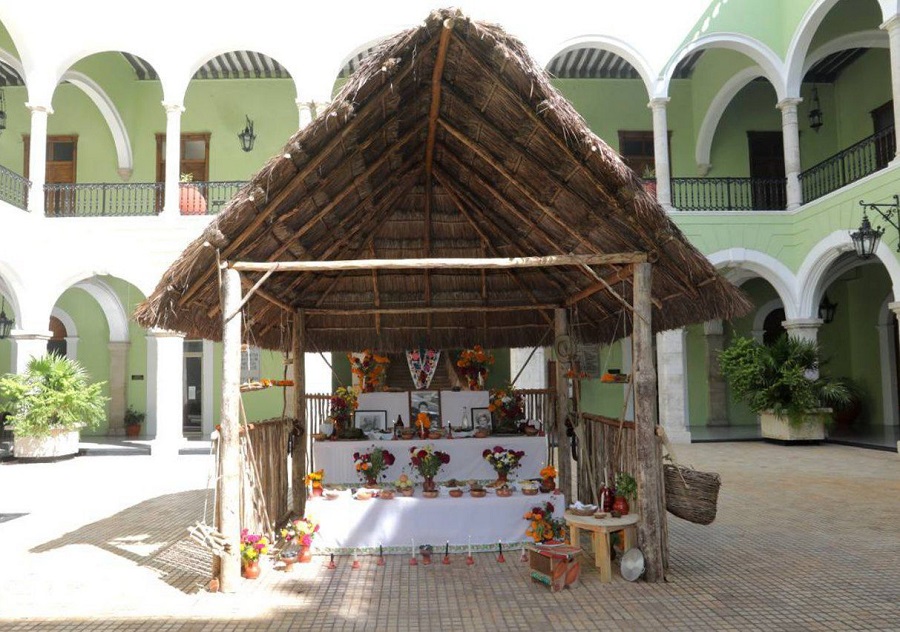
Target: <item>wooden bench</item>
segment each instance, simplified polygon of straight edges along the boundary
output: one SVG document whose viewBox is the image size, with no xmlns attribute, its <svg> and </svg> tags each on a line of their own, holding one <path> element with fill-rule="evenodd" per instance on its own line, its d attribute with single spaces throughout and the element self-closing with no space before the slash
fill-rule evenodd
<svg viewBox="0 0 900 632">
<path fill-rule="evenodd" d="M 596 567 L 600 570 L 601 582 L 606 583 L 611 581 L 610 543 L 609 534 L 617 532 L 621 532 L 623 536 L 623 552 L 628 550 L 634 546 L 635 539 L 634 526 L 639 520 L 638 514 L 629 514 L 616 519 L 611 517 L 599 519 L 591 517 L 575 515 L 567 512 L 564 516 L 570 533 L 570 544 L 580 549 L 580 536 L 581 530 L 590 531 Z"/>
</svg>

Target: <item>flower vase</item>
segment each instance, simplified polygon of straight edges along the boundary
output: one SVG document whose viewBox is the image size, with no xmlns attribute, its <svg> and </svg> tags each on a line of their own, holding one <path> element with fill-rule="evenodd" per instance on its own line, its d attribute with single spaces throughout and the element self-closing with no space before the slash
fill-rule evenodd
<svg viewBox="0 0 900 632">
<path fill-rule="evenodd" d="M 321 487 L 312 487 L 311 497 L 321 497 L 323 494 L 323 488 Z"/>
<path fill-rule="evenodd" d="M 553 477 L 547 477 L 542 479 L 540 486 L 540 490 L 544 493 L 548 493 L 554 491 L 556 487 L 555 480 Z"/>
<path fill-rule="evenodd" d="M 508 483 L 508 471 L 497 471 L 498 477 L 494 484 L 494 486 L 498 487 Z"/>
<path fill-rule="evenodd" d="M 619 496 L 617 495 L 613 503 L 612 507 L 612 511 L 616 511 L 622 515 L 627 515 L 629 512 L 629 505 L 626 498 L 623 496 Z"/>
<path fill-rule="evenodd" d="M 301 545 L 298 554 L 298 563 L 310 563 L 312 560 L 312 556 L 310 546 L 305 545 Z"/>
<path fill-rule="evenodd" d="M 261 571 L 258 560 L 248 561 L 242 563 L 241 570 L 242 577 L 249 579 L 257 579 L 259 576 Z"/>
<path fill-rule="evenodd" d="M 433 478 L 434 477 L 426 476 L 423 483 L 423 491 L 435 491 L 437 488 Z"/>
</svg>

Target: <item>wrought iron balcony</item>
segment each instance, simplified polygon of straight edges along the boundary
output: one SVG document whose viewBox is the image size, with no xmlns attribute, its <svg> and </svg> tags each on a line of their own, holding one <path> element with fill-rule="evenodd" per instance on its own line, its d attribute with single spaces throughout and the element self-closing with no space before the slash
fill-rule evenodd
<svg viewBox="0 0 900 632">
<path fill-rule="evenodd" d="M 693 178 L 671 178 L 672 205 L 679 210 L 722 211 L 751 210 L 784 210 L 786 206 L 786 180 L 782 178 L 772 178 L 726 177 L 718 178 L 697 177 Z"/>
<path fill-rule="evenodd" d="M 816 199 L 886 167 L 895 155 L 896 142 L 894 127 L 889 127 L 858 142 L 801 173 L 799 177 L 802 191 L 803 201 L 808 202 Z"/>
<path fill-rule="evenodd" d="M 162 209 L 164 188 L 162 183 L 67 183 L 65 184 L 45 184 L 45 212 L 48 217 L 132 216 L 156 215 Z"/>
<path fill-rule="evenodd" d="M 30 181 L 0 165 L 0 199 L 21 209 L 26 209 L 27 205 L 27 195 L 31 185 Z"/>
</svg>

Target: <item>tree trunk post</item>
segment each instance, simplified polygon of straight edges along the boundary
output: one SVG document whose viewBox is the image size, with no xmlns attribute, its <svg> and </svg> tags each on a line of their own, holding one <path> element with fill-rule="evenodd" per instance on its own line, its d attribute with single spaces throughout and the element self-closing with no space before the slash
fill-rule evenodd
<svg viewBox="0 0 900 632">
<path fill-rule="evenodd" d="M 241 468 L 239 439 L 241 340 L 241 314 L 238 308 L 241 301 L 240 273 L 229 268 L 223 272 L 222 314 L 234 314 L 230 320 L 223 322 L 223 360 L 221 421 L 219 435 L 220 444 L 218 469 L 219 475 L 217 495 L 219 509 L 217 513 L 219 523 L 217 527 L 231 549 L 221 556 L 220 571 L 220 589 L 224 592 L 235 592 L 240 580 L 240 539 L 241 523 L 240 498 Z"/>
<path fill-rule="evenodd" d="M 651 263 L 640 263 L 634 265 L 634 284 L 633 373 L 635 400 L 635 428 L 638 470 L 636 476 L 638 487 L 638 504 L 641 516 L 638 526 L 638 541 L 645 559 L 645 579 L 651 582 L 665 581 L 665 562 L 668 556 L 667 547 L 661 449 L 656 436 L 657 410 L 658 401 L 656 374 L 653 363 L 653 350 L 651 286 Z"/>
<path fill-rule="evenodd" d="M 569 394 L 565 367 L 557 354 L 555 363 L 556 375 L 556 434 L 558 445 L 558 461 L 560 488 L 566 499 L 572 500 L 572 464 L 570 446 L 570 440 L 567 436 L 565 423 L 568 415 L 568 406 Z M 557 308 L 554 312 L 554 320 L 555 340 L 567 334 L 567 313 L 565 309 Z"/>
<path fill-rule="evenodd" d="M 309 439 L 307 428 L 305 390 L 305 350 L 306 346 L 305 313 L 300 310 L 294 313 L 294 325 L 292 331 L 292 370 L 294 386 L 293 390 L 296 425 L 294 429 L 294 439 L 292 451 L 292 472 L 291 476 L 292 486 L 292 503 L 293 513 L 298 517 L 303 515 L 305 511 L 306 493 L 306 471 L 307 443 Z"/>
</svg>

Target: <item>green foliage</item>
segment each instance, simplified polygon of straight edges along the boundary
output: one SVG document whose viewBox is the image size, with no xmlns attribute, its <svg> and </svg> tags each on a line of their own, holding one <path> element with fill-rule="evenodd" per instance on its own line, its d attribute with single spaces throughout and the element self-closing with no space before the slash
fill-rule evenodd
<svg viewBox="0 0 900 632">
<path fill-rule="evenodd" d="M 809 412 L 825 406 L 847 404 L 850 399 L 850 391 L 842 381 L 826 377 L 820 373 L 824 363 L 820 360 L 818 346 L 813 342 L 783 335 L 770 345 L 762 345 L 749 338 L 737 338 L 719 356 L 720 369 L 737 398 L 747 403 L 753 412 L 772 411 L 779 416 L 786 417 L 792 424 L 801 424 Z M 820 375 L 814 379 L 809 378 L 818 371 Z"/>
<path fill-rule="evenodd" d="M 85 370 L 76 362 L 51 353 L 40 358 L 33 358 L 28 364 L 24 374 L 6 374 L 0 380 L 0 411 L 8 413 L 7 423 L 19 437 L 37 437 L 48 436 L 52 430 L 72 431 L 85 427 L 94 427 L 106 418 L 105 405 L 108 398 L 102 395 L 103 382 L 90 384 Z"/>
<path fill-rule="evenodd" d="M 124 416 L 124 425 L 139 425 L 143 423 L 147 414 L 135 410 L 132 406 L 128 406 Z"/>
<path fill-rule="evenodd" d="M 630 474 L 623 472 L 618 472 L 615 478 L 615 492 L 617 496 L 621 496 L 627 499 L 634 499 L 637 495 L 637 485 L 635 479 Z"/>
</svg>

